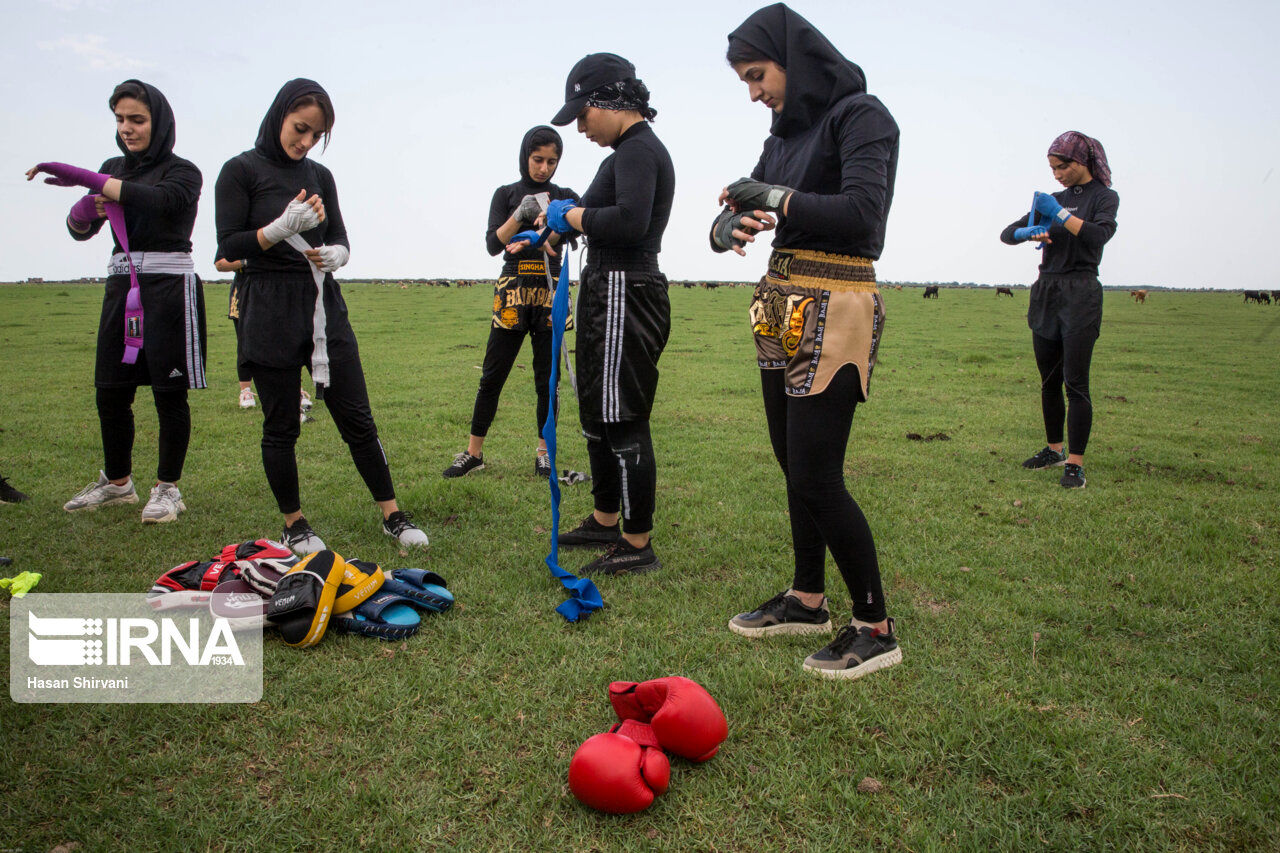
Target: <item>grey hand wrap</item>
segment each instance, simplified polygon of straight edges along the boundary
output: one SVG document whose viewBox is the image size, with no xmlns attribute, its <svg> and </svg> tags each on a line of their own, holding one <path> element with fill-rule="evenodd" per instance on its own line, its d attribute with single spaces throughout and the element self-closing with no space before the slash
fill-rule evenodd
<svg viewBox="0 0 1280 853">
<path fill-rule="evenodd" d="M 730 197 L 735 203 L 740 211 L 748 212 L 756 210 L 771 212 L 780 212 L 787 196 L 794 192 L 791 188 L 742 178 L 730 184 L 727 188 Z"/>
<path fill-rule="evenodd" d="M 753 235 L 758 231 L 743 224 L 743 219 L 749 215 L 745 213 L 736 213 L 726 206 L 717 217 L 712 226 L 712 239 L 716 246 L 726 250 L 744 246 L 745 242 L 733 236 L 732 232 L 736 229 Z"/>
</svg>

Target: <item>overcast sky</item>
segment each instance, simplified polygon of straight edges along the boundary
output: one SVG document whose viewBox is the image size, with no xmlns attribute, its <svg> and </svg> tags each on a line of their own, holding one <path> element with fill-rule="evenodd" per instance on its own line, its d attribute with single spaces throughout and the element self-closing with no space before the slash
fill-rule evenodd
<svg viewBox="0 0 1280 853">
<path fill-rule="evenodd" d="M 110 248 L 106 236 L 75 245 L 61 223 L 77 192 L 24 181 L 23 171 L 43 159 L 94 167 L 117 152 L 107 98 L 115 83 L 135 75 L 164 90 L 177 115 L 178 153 L 199 165 L 206 180 L 194 237 L 197 270 L 214 277 L 213 184 L 224 161 L 252 145 L 260 119 L 282 82 L 297 75 L 317 79 L 332 93 L 338 118 L 331 145 L 320 157 L 335 176 L 353 249 L 345 277 L 496 277 L 499 267 L 482 243 L 493 188 L 516 179 L 517 145 L 527 127 L 548 121 L 562 102 L 565 73 L 586 52 L 615 51 L 634 61 L 659 113 L 654 128 L 674 157 L 678 189 L 660 263 L 671 279 L 751 280 L 762 273 L 768 250 L 759 245 L 745 258 L 710 253 L 705 236 L 721 186 L 751 171 L 770 122 L 723 60 L 725 36 L 761 3 L 656 0 L 594 3 L 254 2 L 185 3 L 111 0 L 35 0 L 6 8 L 6 47 L 0 59 L 8 129 L 0 142 L 0 281 L 103 275 Z M 1060 4 L 939 2 L 875 3 L 800 0 L 792 4 L 867 73 L 868 89 L 886 104 L 902 128 L 897 188 L 878 276 L 883 280 L 1021 283 L 1035 279 L 1036 251 L 999 243 L 999 230 L 1027 210 L 1033 190 L 1056 190 L 1044 157 L 1049 142 L 1063 130 L 1078 129 L 1104 142 L 1121 199 L 1118 233 L 1107 247 L 1100 278 L 1108 285 L 1243 288 L 1280 288 L 1272 242 L 1280 215 L 1280 178 L 1272 175 L 1280 137 L 1279 2 Z M 585 191 L 605 152 L 569 129 L 557 183 Z"/>
</svg>

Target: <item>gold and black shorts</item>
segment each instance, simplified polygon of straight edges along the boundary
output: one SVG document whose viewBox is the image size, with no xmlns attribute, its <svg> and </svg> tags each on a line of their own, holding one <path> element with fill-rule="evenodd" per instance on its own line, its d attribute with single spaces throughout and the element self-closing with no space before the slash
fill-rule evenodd
<svg viewBox="0 0 1280 853">
<path fill-rule="evenodd" d="M 785 392 L 797 397 L 822 393 L 840 368 L 849 363 L 858 366 L 862 402 L 868 398 L 869 384 L 885 322 L 884 306 L 877 287 L 872 260 L 866 258 L 807 250 L 775 249 L 770 257 L 768 271 L 754 291 L 750 312 L 759 368 L 785 370 Z"/>
<path fill-rule="evenodd" d="M 542 332 L 551 330 L 551 309 L 554 292 L 548 285 L 543 261 L 521 260 L 516 275 L 504 275 L 499 278 L 495 287 L 492 317 L 492 327 L 512 331 Z M 573 329 L 573 319 L 571 314 L 566 321 L 566 330 Z"/>
</svg>

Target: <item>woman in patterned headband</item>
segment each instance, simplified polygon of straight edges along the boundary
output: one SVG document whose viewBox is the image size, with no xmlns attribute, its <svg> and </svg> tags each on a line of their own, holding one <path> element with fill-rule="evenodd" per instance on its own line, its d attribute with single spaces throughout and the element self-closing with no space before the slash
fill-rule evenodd
<svg viewBox="0 0 1280 853">
<path fill-rule="evenodd" d="M 1044 247 L 1038 277 L 1031 289 L 1028 323 L 1032 331 L 1033 349 L 1042 381 L 1041 400 L 1047 446 L 1022 463 L 1032 471 L 1065 465 L 1060 484 L 1065 488 L 1084 488 L 1083 460 L 1093 420 L 1089 386 L 1089 368 L 1102 317 L 1102 288 L 1097 275 L 1104 246 L 1115 233 L 1118 196 L 1111 188 L 1111 172 L 1102 146 L 1097 140 L 1072 130 L 1055 139 L 1046 153 L 1054 177 L 1065 189 L 1053 195 L 1035 192 L 1032 211 L 1005 228 L 1000 239 L 1010 245 L 1033 240 Z M 1064 453 L 1064 417 L 1069 445 Z M 1062 402 L 1065 385 L 1067 405 Z"/>
<path fill-rule="evenodd" d="M 856 405 L 866 399 L 885 317 L 872 266 L 882 250 L 898 160 L 899 129 L 885 105 L 866 92 L 863 70 L 843 56 L 814 26 L 783 4 L 758 10 L 730 35 L 727 60 L 749 90 L 750 98 L 771 110 L 771 131 L 752 176 L 731 183 L 719 196 L 726 205 L 711 228 L 712 248 L 742 253 L 757 232 L 778 225 L 767 273 L 756 288 L 750 311 L 770 440 L 785 477 L 794 559 L 792 587 L 729 621 L 731 631 L 749 637 L 830 632 L 832 627 L 825 591 L 825 555 L 829 549 L 850 593 L 854 618 L 824 647 L 805 659 L 803 669 L 826 677 L 857 678 L 902 661 L 892 619 L 887 616 L 875 545 L 869 524 L 845 485 L 843 465 Z"/>
<path fill-rule="evenodd" d="M 50 174 L 49 183 L 83 187 L 89 190 L 72 208 L 65 222 L 72 238 L 84 242 L 99 233 L 110 216 L 115 245 L 105 289 L 98 338 L 94 380 L 104 453 L 101 475 L 63 505 L 68 512 L 139 500 L 131 474 L 135 430 L 132 406 L 138 386 L 150 385 L 159 424 L 157 479 L 141 517 L 144 523 L 172 522 L 187 508 L 177 486 L 184 464 L 192 428 L 187 390 L 205 388 L 205 314 L 203 290 L 191 257 L 191 238 L 203 178 L 195 165 L 173 153 L 177 127 L 167 98 L 155 87 L 138 80 L 127 80 L 116 87 L 108 101 L 116 122 L 116 143 L 123 155 L 106 160 L 97 173 L 57 163 L 43 163 L 28 172 L 29 181 L 38 171 Z"/>
</svg>

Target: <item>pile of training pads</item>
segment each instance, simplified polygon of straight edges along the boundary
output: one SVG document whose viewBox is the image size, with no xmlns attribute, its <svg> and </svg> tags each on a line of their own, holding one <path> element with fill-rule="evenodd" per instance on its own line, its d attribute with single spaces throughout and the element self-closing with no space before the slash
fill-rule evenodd
<svg viewBox="0 0 1280 853">
<path fill-rule="evenodd" d="M 455 600 L 444 579 L 434 572 L 410 568 L 384 573 L 377 564 L 357 559 L 346 560 L 334 551 L 324 550 L 299 558 L 280 542 L 262 539 L 225 546 L 216 561 L 183 563 L 162 574 L 147 596 L 154 610 L 209 609 L 213 616 L 228 620 L 233 630 L 260 630 L 275 626 L 287 645 L 304 648 L 318 644 L 330 626 L 341 632 L 389 640 L 405 639 L 419 631 L 420 612 L 437 613 L 449 609 Z"/>
</svg>

